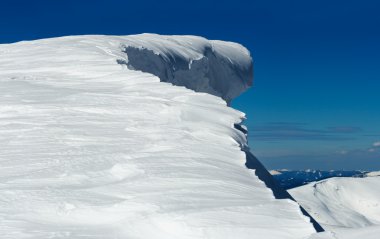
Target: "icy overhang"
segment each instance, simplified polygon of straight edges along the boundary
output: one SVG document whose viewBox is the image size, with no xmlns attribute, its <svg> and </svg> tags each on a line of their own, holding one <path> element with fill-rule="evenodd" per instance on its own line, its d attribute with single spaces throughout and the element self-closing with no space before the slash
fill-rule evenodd
<svg viewBox="0 0 380 239">
<path fill-rule="evenodd" d="M 236 43 L 212 40 L 208 40 L 204 38 L 195 36 L 165 36 L 153 34 L 129 35 L 122 46 L 123 50 L 127 55 L 127 60 L 120 60 L 119 63 L 126 64 L 129 69 L 138 70 L 156 75 L 164 82 L 169 82 L 175 85 L 183 86 L 198 92 L 204 92 L 221 97 L 228 103 L 243 92 L 252 85 L 253 75 L 253 68 L 252 59 L 248 50 L 241 45 Z"/>
</svg>

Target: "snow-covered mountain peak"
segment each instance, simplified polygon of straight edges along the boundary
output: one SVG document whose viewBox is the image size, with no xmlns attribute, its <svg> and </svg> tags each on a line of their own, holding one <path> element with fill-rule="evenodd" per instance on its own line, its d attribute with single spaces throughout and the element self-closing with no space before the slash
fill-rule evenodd
<svg viewBox="0 0 380 239">
<path fill-rule="evenodd" d="M 231 108 L 219 97 L 163 82 L 152 73 L 158 73 L 167 66 L 168 79 L 195 87 L 202 92 L 215 91 L 228 100 L 240 93 L 250 84 L 251 60 L 245 48 L 233 43 L 224 43 L 191 36 L 175 37 L 148 35 L 132 36 L 76 36 L 0 45 L 0 238 L 11 239 L 79 238 L 188 239 L 192 238 L 227 239 L 237 238 L 296 239 L 306 238 L 315 231 L 309 219 L 302 214 L 298 204 L 288 199 L 276 200 L 271 189 L 260 179 L 267 176 L 251 156 L 249 164 L 252 170 L 247 169 L 246 133 L 233 127 L 242 121 L 244 114 Z M 146 60 L 139 62 L 139 57 L 153 61 L 152 67 L 146 67 Z M 139 65 L 147 68 L 146 72 L 136 71 Z M 148 72 L 159 65 L 158 71 Z M 187 62 L 191 67 L 181 68 Z M 137 49 L 149 49 L 145 53 Z M 192 78 L 193 74 L 202 78 Z"/>
</svg>

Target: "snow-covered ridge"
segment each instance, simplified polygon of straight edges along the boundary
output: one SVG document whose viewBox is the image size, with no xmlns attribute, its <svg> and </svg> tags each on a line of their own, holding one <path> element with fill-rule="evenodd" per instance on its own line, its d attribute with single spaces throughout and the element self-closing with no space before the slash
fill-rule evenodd
<svg viewBox="0 0 380 239">
<path fill-rule="evenodd" d="M 371 172 L 369 172 L 365 175 L 368 177 L 380 177 L 380 171 L 375 171 Z"/>
<path fill-rule="evenodd" d="M 168 82 L 194 90 L 198 92 L 204 92 L 219 96 L 229 102 L 240 94 L 252 85 L 253 73 L 253 66 L 251 57 L 247 49 L 237 43 L 217 41 L 210 41 L 202 37 L 190 36 L 163 36 L 152 34 L 143 34 L 136 36 L 130 36 L 127 41 L 123 44 L 123 50 L 128 56 L 128 61 L 118 60 L 122 64 L 127 64 L 130 69 L 141 70 L 141 71 L 151 73 L 159 77 L 161 81 Z"/>
<path fill-rule="evenodd" d="M 312 183 L 296 188 L 290 190 L 291 195 L 295 197 L 298 202 L 316 219 L 327 229 L 334 231 L 340 228 L 359 228 L 373 226 L 380 226 L 380 192 L 376 189 L 380 188 L 380 177 L 372 176 L 361 178 L 356 177 L 352 178 L 332 178 Z"/>
<path fill-rule="evenodd" d="M 186 56 L 189 61 L 202 59 L 203 46 L 211 44 L 214 51 L 222 59 L 230 58 L 231 68 L 248 69 L 252 61 L 243 47 L 232 43 L 210 42 L 202 38 L 191 37 L 140 35 L 136 36 L 87 36 L 67 37 L 0 45 L 0 236 L 6 239 L 84 238 L 185 239 L 205 238 L 216 239 L 249 239 L 253 237 L 271 239 L 303 239 L 315 232 L 307 217 L 303 216 L 297 203 L 289 199 L 277 200 L 270 189 L 256 175 L 265 176 L 265 172 L 260 174 L 261 167 L 255 167 L 255 159 L 251 158 L 251 170 L 246 168 L 247 154 L 242 149 L 247 150 L 246 133 L 233 127 L 244 120 L 244 114 L 231 108 L 219 97 L 162 82 L 154 74 L 133 70 L 129 62 L 131 54 L 125 50 L 127 46 L 142 47 L 157 52 Z M 221 78 L 230 81 L 237 88 L 224 92 L 231 98 L 246 87 L 239 78 Z M 178 45 L 162 44 L 162 38 L 169 38 Z M 190 44 L 197 50 L 188 50 Z M 190 80 L 188 75 L 182 79 Z"/>
<path fill-rule="evenodd" d="M 362 178 L 355 177 L 351 178 L 331 178 L 316 182 L 296 188 L 290 190 L 291 195 L 295 197 L 300 204 L 326 229 L 326 232 L 313 235 L 310 239 L 356 239 L 360 238 L 371 239 L 378 239 L 380 231 L 380 194 L 378 188 L 380 188 L 380 178 L 375 171 L 366 175 Z"/>
</svg>

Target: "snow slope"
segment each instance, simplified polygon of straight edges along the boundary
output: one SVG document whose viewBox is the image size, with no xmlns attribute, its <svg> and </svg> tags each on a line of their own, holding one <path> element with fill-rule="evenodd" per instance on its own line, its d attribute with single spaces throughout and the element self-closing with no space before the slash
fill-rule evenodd
<svg viewBox="0 0 380 239">
<path fill-rule="evenodd" d="M 327 232 L 313 234 L 309 239 L 378 239 L 380 234 L 380 226 L 376 225 L 378 226 L 372 226 L 360 228 L 335 228 L 334 231 L 325 231 Z"/>
<path fill-rule="evenodd" d="M 137 239 L 236 238 L 297 239 L 306 238 L 315 232 L 307 217 L 301 215 L 298 204 L 288 199 L 276 200 L 271 190 L 250 170 L 245 167 L 246 155 L 242 150 L 246 145 L 246 134 L 233 126 L 244 120 L 244 114 L 228 107 L 221 97 L 228 101 L 239 94 L 251 84 L 252 63 L 248 51 L 238 44 L 216 41 L 190 36 L 162 36 L 145 34 L 125 37 L 101 36 L 76 36 L 0 45 L 0 234 L 2 239 L 45 238 L 119 238 Z M 138 53 L 152 57 L 152 52 L 160 57 L 149 62 L 154 71 L 145 74 L 150 68 L 138 61 Z M 204 93 L 162 82 L 154 74 L 168 76 L 162 80 L 185 86 Z M 162 65 L 174 67 L 162 74 Z M 219 73 L 221 63 L 224 69 L 224 78 Z M 204 77 L 192 79 L 193 74 Z"/>
<path fill-rule="evenodd" d="M 374 172 L 369 172 L 365 175 L 368 177 L 375 177 L 380 176 L 380 171 L 372 171 Z"/>
<path fill-rule="evenodd" d="M 363 178 L 333 178 L 310 184 L 289 190 L 291 194 L 325 229 L 329 229 L 334 232 L 342 228 L 355 228 L 372 227 L 368 230 L 375 230 L 372 228 L 380 227 L 380 190 L 380 177 L 365 177 Z M 367 229 L 359 229 L 364 232 Z"/>
</svg>

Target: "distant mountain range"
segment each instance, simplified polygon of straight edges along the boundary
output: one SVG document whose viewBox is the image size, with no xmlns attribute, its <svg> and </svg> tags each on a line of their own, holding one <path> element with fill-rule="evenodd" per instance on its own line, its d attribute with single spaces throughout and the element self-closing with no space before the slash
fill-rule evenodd
<svg viewBox="0 0 380 239">
<path fill-rule="evenodd" d="M 334 170 L 327 171 L 317 170 L 292 170 L 283 169 L 279 170 L 271 170 L 270 172 L 273 176 L 279 185 L 286 190 L 301 186 L 307 184 L 311 182 L 319 181 L 325 179 L 335 177 L 365 177 L 370 172 L 355 170 L 356 171 Z"/>
</svg>

